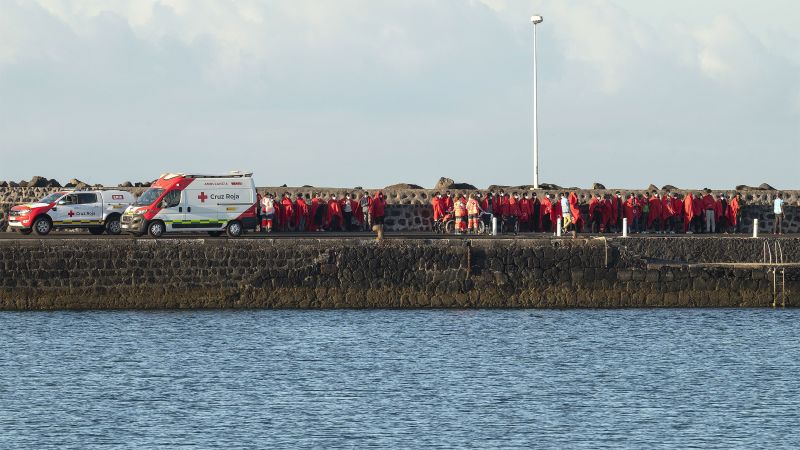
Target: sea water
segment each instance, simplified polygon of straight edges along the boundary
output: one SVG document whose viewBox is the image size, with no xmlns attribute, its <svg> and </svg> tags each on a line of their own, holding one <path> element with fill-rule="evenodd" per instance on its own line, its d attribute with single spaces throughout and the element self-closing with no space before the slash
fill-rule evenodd
<svg viewBox="0 0 800 450">
<path fill-rule="evenodd" d="M 211 311 L 127 312 L 52 312 L 0 313 L 0 448 L 98 447 L 305 448 L 537 447 L 542 448 L 733 448 L 796 448 L 800 443 L 800 352 L 797 311 L 764 309 L 710 310 L 657 310 Z"/>
</svg>

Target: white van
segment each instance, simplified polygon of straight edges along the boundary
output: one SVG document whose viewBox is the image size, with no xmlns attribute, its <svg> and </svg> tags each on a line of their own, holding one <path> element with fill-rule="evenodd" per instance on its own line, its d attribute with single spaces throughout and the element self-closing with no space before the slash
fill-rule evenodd
<svg viewBox="0 0 800 450">
<path fill-rule="evenodd" d="M 109 234 L 121 234 L 120 217 L 127 207 L 135 201 L 134 196 L 129 192 L 121 190 L 111 189 L 109 190 L 88 190 L 84 191 L 70 190 L 59 191 L 49 195 L 34 203 L 19 205 L 12 208 L 9 215 L 9 227 L 23 234 L 29 234 L 34 231 L 40 235 L 48 235 L 53 229 L 62 228 L 86 228 L 93 234 L 101 234 L 105 231 Z"/>
<path fill-rule="evenodd" d="M 140 236 L 146 233 L 157 238 L 166 233 L 183 232 L 206 232 L 212 236 L 218 236 L 225 232 L 232 237 L 238 237 L 246 230 L 255 229 L 258 223 L 257 214 L 257 196 L 255 184 L 250 173 L 231 172 L 225 175 L 207 175 L 176 173 L 164 174 L 127 209 L 122 217 L 122 230 Z"/>
</svg>

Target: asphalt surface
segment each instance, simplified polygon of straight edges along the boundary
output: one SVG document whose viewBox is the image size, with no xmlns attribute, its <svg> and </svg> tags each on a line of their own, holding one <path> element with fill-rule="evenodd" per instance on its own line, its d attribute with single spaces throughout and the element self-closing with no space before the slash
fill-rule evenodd
<svg viewBox="0 0 800 450">
<path fill-rule="evenodd" d="M 384 239 L 457 239 L 461 238 L 476 239 L 551 239 L 555 236 L 551 233 L 521 233 L 517 235 L 505 234 L 496 236 L 482 235 L 463 235 L 441 234 L 430 232 L 385 232 Z M 134 239 L 154 239 L 148 236 L 138 237 L 129 234 L 113 235 L 92 235 L 87 231 L 55 231 L 45 236 L 40 236 L 35 234 L 23 235 L 17 232 L 0 232 L 0 240 L 51 240 L 88 239 L 111 239 L 115 240 Z M 357 239 L 375 239 L 376 234 L 371 232 L 290 232 L 256 233 L 249 232 L 243 235 L 244 239 L 340 239 L 344 238 Z M 654 234 L 635 234 L 631 237 L 644 238 L 675 237 L 690 239 L 695 238 L 750 237 L 750 234 Z M 224 234 L 219 237 L 212 237 L 205 233 L 176 233 L 163 235 L 160 239 L 195 239 L 199 238 L 216 239 L 238 239 L 228 237 Z M 583 238 L 603 237 L 612 238 L 619 238 L 622 234 L 596 234 L 582 233 L 577 236 Z M 800 235 L 787 235 L 759 234 L 759 237 L 784 238 L 800 237 Z M 570 238 L 571 234 L 563 237 Z"/>
</svg>

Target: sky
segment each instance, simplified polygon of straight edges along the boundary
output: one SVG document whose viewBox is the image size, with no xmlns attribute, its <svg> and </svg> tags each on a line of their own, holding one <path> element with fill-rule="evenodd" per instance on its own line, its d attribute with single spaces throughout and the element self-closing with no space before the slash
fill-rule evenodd
<svg viewBox="0 0 800 450">
<path fill-rule="evenodd" d="M 532 13 L 545 17 L 536 30 L 539 86 L 540 182 L 585 188 L 598 181 L 609 187 L 636 188 L 667 184 L 689 188 L 723 188 L 767 182 L 780 189 L 800 188 L 800 3 L 795 0 L 674 0 L 657 2 L 634 0 L 338 0 L 334 2 L 314 0 L 1 0 L 0 5 L 0 180 L 28 180 L 34 175 L 107 184 L 154 179 L 163 172 L 225 173 L 230 170 L 253 171 L 257 185 L 376 187 L 408 182 L 431 188 L 441 176 L 481 186 L 532 184 Z"/>
</svg>

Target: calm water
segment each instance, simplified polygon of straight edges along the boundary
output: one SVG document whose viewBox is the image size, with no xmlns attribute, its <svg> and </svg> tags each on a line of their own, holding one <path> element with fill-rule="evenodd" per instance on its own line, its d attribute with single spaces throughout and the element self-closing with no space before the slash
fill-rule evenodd
<svg viewBox="0 0 800 450">
<path fill-rule="evenodd" d="M 93 447 L 349 447 L 559 447 L 615 448 L 690 447 L 796 447 L 800 444 L 800 352 L 797 329 L 800 312 L 763 310 L 629 310 L 621 311 L 329 311 L 0 313 L 0 448 Z"/>
</svg>

